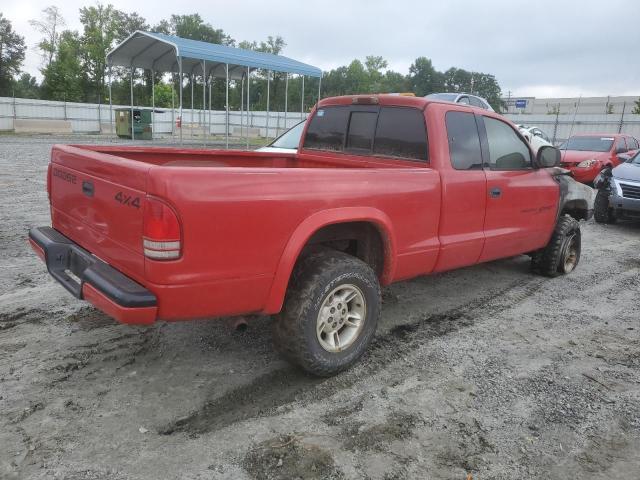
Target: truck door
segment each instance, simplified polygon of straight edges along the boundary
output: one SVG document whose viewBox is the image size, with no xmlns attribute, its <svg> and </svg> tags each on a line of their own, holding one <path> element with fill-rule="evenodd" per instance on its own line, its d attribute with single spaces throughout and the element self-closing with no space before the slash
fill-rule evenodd
<svg viewBox="0 0 640 480">
<path fill-rule="evenodd" d="M 447 111 L 444 115 L 444 123 L 448 142 L 442 145 L 443 150 L 438 153 L 442 160 L 440 170 L 442 189 L 442 204 L 439 234 L 441 249 L 435 271 L 443 271 L 474 264 L 479 260 L 484 244 L 484 220 L 486 204 L 486 178 L 483 170 L 481 147 L 475 115 L 467 109 Z M 448 153 L 445 149 L 448 143 Z"/>
<path fill-rule="evenodd" d="M 525 140 L 519 136 L 511 125 L 499 119 L 483 115 L 476 115 L 478 122 L 483 153 L 487 203 L 484 225 L 485 244 L 480 259 L 486 261 L 521 254 L 538 249 L 546 245 L 555 224 L 559 197 L 559 186 L 544 169 L 533 168 L 531 151 Z"/>
</svg>

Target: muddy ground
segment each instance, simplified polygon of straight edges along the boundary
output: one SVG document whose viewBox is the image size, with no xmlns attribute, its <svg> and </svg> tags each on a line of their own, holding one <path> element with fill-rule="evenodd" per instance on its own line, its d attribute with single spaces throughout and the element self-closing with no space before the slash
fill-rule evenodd
<svg viewBox="0 0 640 480">
<path fill-rule="evenodd" d="M 45 172 L 53 137 L 0 136 L 0 478 L 123 479 L 321 479 L 401 479 L 640 478 L 640 273 L 639 224 L 583 225 L 583 255 L 579 269 L 567 277 L 550 280 L 531 274 L 524 256 L 397 284 L 385 290 L 382 316 L 375 342 L 362 362 L 349 371 L 331 379 L 312 379 L 282 361 L 272 350 L 268 317 L 255 320 L 244 333 L 232 332 L 220 321 L 161 323 L 147 329 L 120 325 L 70 295 L 52 280 L 24 242 L 28 226 L 48 224 Z M 62 142 L 97 141 L 89 138 L 62 138 Z"/>
</svg>

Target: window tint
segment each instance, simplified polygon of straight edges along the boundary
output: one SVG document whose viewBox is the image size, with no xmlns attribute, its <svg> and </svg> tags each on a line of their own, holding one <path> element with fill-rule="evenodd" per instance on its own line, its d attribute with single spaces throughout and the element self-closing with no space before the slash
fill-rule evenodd
<svg viewBox="0 0 640 480">
<path fill-rule="evenodd" d="M 446 115 L 446 124 L 450 155 L 451 162 L 453 167 L 458 170 L 466 170 L 482 168 L 481 146 L 474 114 L 465 112 L 449 111 Z"/>
<path fill-rule="evenodd" d="M 374 154 L 386 156 L 390 156 L 427 161 L 427 137 L 423 111 L 414 108 L 392 107 L 382 107 L 380 111 L 375 135 L 374 148 Z"/>
<path fill-rule="evenodd" d="M 486 106 L 483 101 L 476 97 L 470 96 L 469 99 L 469 101 L 471 105 L 485 109 L 486 109 Z"/>
<path fill-rule="evenodd" d="M 370 153 L 372 145 L 373 139 L 378 113 L 377 111 L 365 112 L 356 111 L 351 112 L 346 148 L 351 149 L 366 150 L 366 153 Z"/>
<path fill-rule="evenodd" d="M 483 117 L 487 138 L 489 153 L 489 167 L 493 170 L 516 170 L 529 168 L 531 165 L 531 159 L 528 147 L 508 124 L 496 119 L 488 117 Z"/>
<path fill-rule="evenodd" d="M 308 127 L 304 142 L 304 148 L 337 151 L 342 151 L 343 149 L 345 132 L 349 115 L 349 107 L 335 106 L 337 107 L 328 107 L 317 110 Z"/>
<path fill-rule="evenodd" d="M 624 137 L 620 137 L 616 142 L 615 146 L 615 150 L 619 153 L 626 152 L 627 150 L 626 143 L 625 145 Z"/>
</svg>

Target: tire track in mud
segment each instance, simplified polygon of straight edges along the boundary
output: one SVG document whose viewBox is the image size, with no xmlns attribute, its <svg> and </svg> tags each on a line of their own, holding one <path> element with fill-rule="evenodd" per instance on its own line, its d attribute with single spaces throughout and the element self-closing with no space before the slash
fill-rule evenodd
<svg viewBox="0 0 640 480">
<path fill-rule="evenodd" d="M 295 402 L 307 404 L 325 399 L 375 373 L 436 337 L 441 337 L 473 325 L 484 318 L 490 318 L 526 300 L 545 285 L 546 279 L 534 277 L 528 281 L 520 279 L 505 287 L 461 305 L 437 314 L 422 313 L 416 321 L 394 327 L 386 334 L 375 337 L 363 359 L 351 369 L 335 377 L 329 378 L 313 377 L 294 367 L 282 368 L 261 376 L 247 384 L 236 388 L 205 404 L 201 408 L 158 429 L 158 434 L 169 435 L 181 432 L 194 436 L 218 430 L 233 424 L 254 418 L 266 417 L 281 412 Z"/>
</svg>

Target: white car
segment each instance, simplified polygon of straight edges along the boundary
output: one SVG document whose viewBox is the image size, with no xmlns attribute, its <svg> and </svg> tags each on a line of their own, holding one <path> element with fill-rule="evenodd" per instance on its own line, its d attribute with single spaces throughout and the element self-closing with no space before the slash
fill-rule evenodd
<svg viewBox="0 0 640 480">
<path fill-rule="evenodd" d="M 525 137 L 532 147 L 535 153 L 542 146 L 553 146 L 548 136 L 544 131 L 537 127 L 518 124 L 517 126 L 521 134 Z"/>
<path fill-rule="evenodd" d="M 483 98 L 478 96 L 465 93 L 432 93 L 424 97 L 451 102 L 464 104 L 479 107 L 493 112 L 494 110 L 488 102 Z"/>
<path fill-rule="evenodd" d="M 282 134 L 269 144 L 258 149 L 259 152 L 280 153 L 294 153 L 297 151 L 306 120 L 303 120 Z"/>
</svg>

